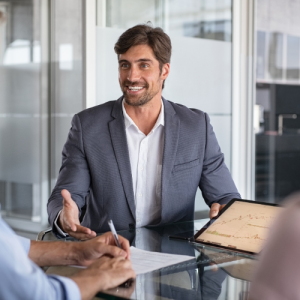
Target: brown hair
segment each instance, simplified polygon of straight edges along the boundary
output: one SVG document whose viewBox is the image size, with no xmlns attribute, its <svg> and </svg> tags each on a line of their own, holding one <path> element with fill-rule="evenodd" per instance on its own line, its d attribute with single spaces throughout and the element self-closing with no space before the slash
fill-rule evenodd
<svg viewBox="0 0 300 300">
<path fill-rule="evenodd" d="M 137 25 L 125 31 L 119 38 L 114 47 L 115 53 L 119 55 L 123 54 L 129 50 L 132 46 L 141 45 L 146 45 L 150 46 L 153 51 L 155 57 L 159 63 L 160 71 L 162 71 L 163 64 L 170 63 L 171 53 L 172 48 L 171 41 L 169 37 L 160 27 L 154 27 L 150 24 Z M 162 87 L 164 89 L 164 81 Z"/>
</svg>

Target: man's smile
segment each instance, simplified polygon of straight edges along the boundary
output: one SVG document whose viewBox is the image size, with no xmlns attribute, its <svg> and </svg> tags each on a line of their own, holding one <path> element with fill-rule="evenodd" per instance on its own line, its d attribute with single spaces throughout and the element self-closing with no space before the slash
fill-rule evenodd
<svg viewBox="0 0 300 300">
<path fill-rule="evenodd" d="M 125 86 L 127 87 L 127 91 L 129 91 L 129 93 L 133 93 L 135 94 L 139 92 L 145 88 L 144 86 Z"/>
</svg>

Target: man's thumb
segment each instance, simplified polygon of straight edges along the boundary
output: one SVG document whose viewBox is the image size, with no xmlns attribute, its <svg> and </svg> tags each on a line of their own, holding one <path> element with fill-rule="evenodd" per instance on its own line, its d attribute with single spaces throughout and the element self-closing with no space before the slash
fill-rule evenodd
<svg viewBox="0 0 300 300">
<path fill-rule="evenodd" d="M 71 197 L 71 195 L 69 191 L 65 189 L 64 188 L 61 192 L 61 194 L 64 200 L 64 202 L 67 201 L 65 202 L 70 203 L 70 201 L 73 201 Z"/>
<path fill-rule="evenodd" d="M 103 245 L 102 254 L 108 254 L 114 257 L 120 257 L 118 256 L 125 257 L 127 256 L 127 253 L 123 250 L 115 246 L 109 245 Z"/>
</svg>

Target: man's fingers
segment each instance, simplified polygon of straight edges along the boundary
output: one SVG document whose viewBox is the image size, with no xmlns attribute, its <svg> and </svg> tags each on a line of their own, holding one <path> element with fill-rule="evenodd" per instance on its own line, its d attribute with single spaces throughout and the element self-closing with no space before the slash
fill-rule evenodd
<svg viewBox="0 0 300 300">
<path fill-rule="evenodd" d="M 220 206 L 220 211 L 227 205 L 225 204 L 224 204 Z"/>
<path fill-rule="evenodd" d="M 65 222 L 65 226 L 63 228 L 63 230 L 71 236 L 77 239 L 81 240 L 85 240 L 90 239 L 96 237 L 96 233 L 88 228 L 74 223 L 70 224 L 70 222 L 66 223 Z"/>
<path fill-rule="evenodd" d="M 75 225 L 76 229 L 75 231 L 69 232 L 69 236 L 70 235 L 80 240 L 85 240 L 90 239 L 96 237 L 96 233 L 90 229 L 86 227 L 79 225 Z"/>
<path fill-rule="evenodd" d="M 96 237 L 96 233 L 90 229 L 81 225 L 76 224 L 76 230 L 74 230 L 78 233 L 82 233 L 90 235 L 94 237 Z"/>
<path fill-rule="evenodd" d="M 61 192 L 62 197 L 65 199 L 71 199 L 71 195 L 69 191 L 67 189 L 63 189 Z"/>
<path fill-rule="evenodd" d="M 64 231 L 68 233 L 71 232 L 75 232 L 77 231 L 77 227 L 75 223 L 71 222 L 65 222 L 65 226 L 64 224 L 63 229 L 66 230 Z"/>
<path fill-rule="evenodd" d="M 72 231 L 67 232 L 69 235 L 79 240 L 86 240 L 94 238 L 95 236 L 90 234 L 80 233 Z"/>
<path fill-rule="evenodd" d="M 59 217 L 59 222 L 63 230 L 73 237 L 80 240 L 85 240 L 90 239 L 96 237 L 96 233 L 90 229 L 86 227 L 80 225 L 79 218 L 79 211 L 77 205 L 73 200 L 69 191 L 65 189 L 61 190 L 61 194 L 63 198 L 63 209 Z"/>
<path fill-rule="evenodd" d="M 135 278 L 136 275 L 131 266 L 131 262 L 123 257 L 118 257 L 114 258 L 103 256 L 90 265 L 85 269 L 81 270 L 71 277 L 76 283 L 81 291 L 81 295 L 84 295 L 83 299 L 90 299 L 97 291 L 101 291 L 118 286 L 123 283 L 127 280 L 131 278 Z"/>
<path fill-rule="evenodd" d="M 111 232 L 107 232 L 97 238 L 99 239 L 99 241 L 108 245 L 111 245 L 116 246 L 115 240 L 112 233 Z M 118 236 L 121 248 L 127 253 L 127 254 L 126 258 L 130 259 L 130 245 L 128 240 L 123 237 L 119 235 Z"/>
<path fill-rule="evenodd" d="M 221 205 L 217 203 L 213 203 L 211 207 L 209 215 L 210 219 L 211 219 L 216 216 L 217 216 L 219 211 L 220 206 Z"/>
<path fill-rule="evenodd" d="M 72 233 L 77 233 L 87 235 L 90 237 L 88 238 L 93 238 L 97 236 L 96 232 L 95 232 L 88 228 L 75 223 L 71 220 L 68 220 L 64 219 L 63 228 L 63 230 L 69 234 Z M 79 221 L 78 222 L 79 224 Z"/>
<path fill-rule="evenodd" d="M 123 258 L 125 257 L 119 256 L 112 258 L 106 256 L 102 256 L 98 261 L 98 263 L 104 260 L 105 261 L 109 262 L 110 267 L 113 271 L 113 269 L 117 269 L 120 267 L 124 269 L 132 269 L 132 264 L 130 260 Z M 135 278 L 136 276 L 134 275 L 133 277 Z M 103 266 L 102 264 L 101 266 Z"/>
<path fill-rule="evenodd" d="M 66 208 L 64 207 L 59 217 L 59 224 L 65 232 L 67 232 L 71 231 L 76 232 L 77 230 L 77 226 L 79 222 L 78 216 L 74 221 L 74 217 L 68 212 L 68 208 Z"/>
<path fill-rule="evenodd" d="M 217 216 L 219 214 L 220 210 L 222 210 L 225 206 L 226 204 L 221 205 L 218 203 L 213 203 L 211 207 L 209 215 L 210 219 L 212 219 L 212 218 Z"/>
<path fill-rule="evenodd" d="M 107 254 L 114 257 L 121 257 L 119 256 L 126 258 L 127 256 L 127 252 L 122 249 L 119 248 L 115 246 L 108 245 L 102 244 L 103 246 L 101 250 L 101 254 Z"/>
<path fill-rule="evenodd" d="M 73 236 L 75 236 L 70 233 L 82 233 L 87 234 L 92 236 L 88 238 L 90 238 L 96 236 L 96 234 L 89 229 L 85 227 L 80 226 L 79 217 L 79 212 L 77 204 L 74 202 L 69 191 L 65 189 L 61 190 L 61 194 L 63 198 L 63 208 L 59 218 L 59 223 L 60 223 L 63 230 L 69 234 Z"/>
<path fill-rule="evenodd" d="M 69 191 L 65 189 L 64 188 L 61 192 L 61 194 L 63 198 L 63 204 L 64 206 L 68 206 L 69 205 L 74 206 L 74 204 L 76 204 L 73 200 Z"/>
<path fill-rule="evenodd" d="M 118 236 L 120 243 L 120 244 L 122 248 L 127 254 L 127 258 L 130 259 L 130 245 L 128 240 L 123 237 L 119 235 Z"/>
</svg>

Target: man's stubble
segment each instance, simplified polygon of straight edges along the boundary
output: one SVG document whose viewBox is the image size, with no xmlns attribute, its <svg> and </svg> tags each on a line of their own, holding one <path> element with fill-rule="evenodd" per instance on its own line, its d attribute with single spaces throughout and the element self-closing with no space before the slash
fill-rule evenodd
<svg viewBox="0 0 300 300">
<path fill-rule="evenodd" d="M 142 106 L 148 103 L 149 102 L 159 93 L 160 89 L 160 84 L 158 84 L 158 88 L 155 90 L 149 90 L 149 84 L 146 82 L 143 84 L 145 88 L 145 91 L 141 96 L 127 95 L 127 93 L 122 89 L 124 99 L 126 104 L 130 105 L 131 106 L 136 106 L 134 107 Z M 131 82 L 127 81 L 123 86 L 129 85 L 134 86 L 138 86 L 138 83 L 136 82 Z M 158 83 L 160 83 L 159 80 L 158 78 Z M 129 99 L 132 98 L 134 99 Z"/>
</svg>

